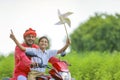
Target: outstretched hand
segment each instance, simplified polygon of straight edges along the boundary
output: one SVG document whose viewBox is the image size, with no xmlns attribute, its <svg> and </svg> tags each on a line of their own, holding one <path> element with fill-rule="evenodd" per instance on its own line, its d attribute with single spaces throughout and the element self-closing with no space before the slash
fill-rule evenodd
<svg viewBox="0 0 120 80">
<path fill-rule="evenodd" d="M 10 38 L 13 40 L 15 40 L 15 37 L 13 32 L 11 28 Z"/>
<path fill-rule="evenodd" d="M 71 44 L 71 40 L 68 38 L 67 37 L 66 44 L 69 45 Z"/>
<path fill-rule="evenodd" d="M 20 49 L 25 51 L 27 49 L 23 46 L 22 46 L 16 38 L 12 30 L 11 29 L 10 37 Z"/>
</svg>

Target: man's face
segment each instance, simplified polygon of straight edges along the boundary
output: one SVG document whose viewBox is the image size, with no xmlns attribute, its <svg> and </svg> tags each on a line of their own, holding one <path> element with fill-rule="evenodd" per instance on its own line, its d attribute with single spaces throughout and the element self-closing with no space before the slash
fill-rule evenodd
<svg viewBox="0 0 120 80">
<path fill-rule="evenodd" d="M 25 37 L 24 36 L 25 43 L 29 46 L 31 46 L 34 42 L 36 38 L 34 35 L 30 34 L 28 35 Z"/>
</svg>

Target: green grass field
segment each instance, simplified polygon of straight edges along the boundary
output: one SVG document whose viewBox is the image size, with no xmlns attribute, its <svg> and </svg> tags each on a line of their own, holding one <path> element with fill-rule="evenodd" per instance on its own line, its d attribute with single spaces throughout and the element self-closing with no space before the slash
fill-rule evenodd
<svg viewBox="0 0 120 80">
<path fill-rule="evenodd" d="M 72 77 L 76 78 L 74 79 L 77 80 L 120 80 L 120 52 L 109 53 L 107 52 L 102 53 L 98 52 L 89 52 L 79 53 L 79 54 L 75 52 L 72 52 L 66 55 L 66 56 L 61 58 L 62 60 L 66 60 L 70 65 L 71 63 L 71 66 L 69 68 L 71 72 Z M 12 59 L 14 59 L 13 55 L 11 56 L 9 56 L 3 59 L 0 59 L 1 60 L 0 63 L 0 80 L 4 77 L 8 76 L 11 77 L 12 75 L 14 60 Z"/>
</svg>

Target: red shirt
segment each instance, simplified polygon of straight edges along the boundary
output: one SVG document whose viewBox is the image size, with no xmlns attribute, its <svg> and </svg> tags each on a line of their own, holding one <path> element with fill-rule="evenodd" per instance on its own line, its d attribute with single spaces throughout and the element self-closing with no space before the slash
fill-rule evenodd
<svg viewBox="0 0 120 80">
<path fill-rule="evenodd" d="M 23 51 L 17 46 L 16 45 L 15 52 L 15 66 L 13 76 L 14 77 L 9 79 L 12 80 L 17 80 L 17 77 L 20 75 L 26 76 L 27 78 L 28 73 L 30 70 L 31 58 L 26 56 L 25 51 Z M 40 48 L 35 44 L 33 44 L 32 47 L 35 48 Z M 25 43 L 21 44 L 25 47 L 28 47 Z"/>
</svg>

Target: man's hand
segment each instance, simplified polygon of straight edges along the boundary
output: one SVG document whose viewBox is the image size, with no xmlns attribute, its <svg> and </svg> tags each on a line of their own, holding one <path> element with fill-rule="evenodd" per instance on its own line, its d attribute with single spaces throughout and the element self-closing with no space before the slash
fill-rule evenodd
<svg viewBox="0 0 120 80">
<path fill-rule="evenodd" d="M 30 67 L 33 68 L 39 67 L 38 64 L 39 63 L 34 62 L 32 63 L 31 63 Z"/>
</svg>

